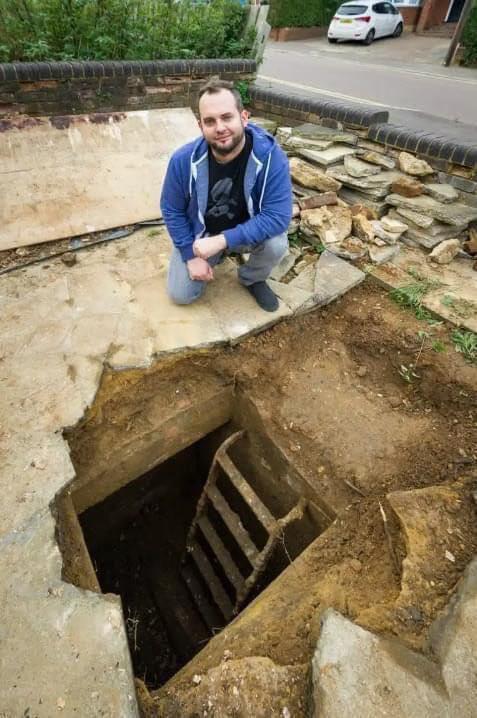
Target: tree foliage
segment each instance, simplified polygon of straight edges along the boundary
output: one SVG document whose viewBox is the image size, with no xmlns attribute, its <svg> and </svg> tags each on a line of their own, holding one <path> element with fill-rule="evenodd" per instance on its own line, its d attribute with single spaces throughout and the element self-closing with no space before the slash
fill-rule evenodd
<svg viewBox="0 0 477 718">
<path fill-rule="evenodd" d="M 477 66 L 477 4 L 474 3 L 474 6 L 468 19 L 464 31 L 463 36 L 464 54 L 463 58 L 464 64 L 469 65 Z"/>
<path fill-rule="evenodd" d="M 157 59 L 250 57 L 254 38 L 252 34 L 243 35 L 246 19 L 246 11 L 237 0 L 213 0 L 209 2 L 161 0 L 0 0 L 0 61 L 67 60 L 152 60 Z"/>
</svg>

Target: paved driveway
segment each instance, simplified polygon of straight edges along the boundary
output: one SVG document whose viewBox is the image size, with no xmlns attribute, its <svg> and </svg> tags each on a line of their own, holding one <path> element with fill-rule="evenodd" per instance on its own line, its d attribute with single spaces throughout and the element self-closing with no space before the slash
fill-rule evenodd
<svg viewBox="0 0 477 718">
<path fill-rule="evenodd" d="M 477 71 L 468 68 L 456 67 L 445 68 L 442 64 L 449 41 L 438 38 L 420 37 L 411 32 L 397 39 L 386 38 L 377 41 L 368 47 L 353 42 L 330 45 L 325 38 L 296 42 L 269 42 L 266 49 L 264 61 L 259 71 L 259 82 L 268 84 L 280 82 L 283 86 L 304 92 L 392 108 L 391 121 L 422 127 L 424 122 L 431 124 L 439 123 L 472 140 L 476 138 L 477 116 Z"/>
</svg>

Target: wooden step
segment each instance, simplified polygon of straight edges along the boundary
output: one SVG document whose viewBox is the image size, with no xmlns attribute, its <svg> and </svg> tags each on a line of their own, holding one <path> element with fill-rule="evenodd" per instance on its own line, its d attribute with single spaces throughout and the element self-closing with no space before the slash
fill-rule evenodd
<svg viewBox="0 0 477 718">
<path fill-rule="evenodd" d="M 237 593 L 241 590 L 244 582 L 244 578 L 235 563 L 231 555 L 207 517 L 203 515 L 198 519 L 198 524 L 204 538 L 217 558 L 225 574 Z"/>
<path fill-rule="evenodd" d="M 224 454 L 218 457 L 218 462 L 230 480 L 233 485 L 243 498 L 253 513 L 259 520 L 269 534 L 275 525 L 275 519 L 268 509 L 263 503 L 235 465 L 228 455 Z"/>
<path fill-rule="evenodd" d="M 242 523 L 239 516 L 232 510 L 223 496 L 217 487 L 214 485 L 208 487 L 207 492 L 215 509 L 221 517 L 230 532 L 253 567 L 259 556 L 259 552 Z"/>
</svg>

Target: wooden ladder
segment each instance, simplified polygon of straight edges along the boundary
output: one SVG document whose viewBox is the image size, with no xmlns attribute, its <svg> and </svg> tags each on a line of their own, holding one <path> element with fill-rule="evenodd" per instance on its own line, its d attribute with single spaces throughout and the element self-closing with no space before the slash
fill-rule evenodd
<svg viewBox="0 0 477 718">
<path fill-rule="evenodd" d="M 244 435 L 245 431 L 238 431 L 225 440 L 216 452 L 188 534 L 186 548 L 182 563 L 182 575 L 188 586 L 195 603 L 210 631 L 217 627 L 217 621 L 213 616 L 213 611 L 200 587 L 201 582 L 205 583 L 215 606 L 220 612 L 222 627 L 240 610 L 266 567 L 278 542 L 282 539 L 284 529 L 291 523 L 302 518 L 306 505 L 306 499 L 301 498 L 288 514 L 278 520 L 274 517 L 236 466 L 226 451 Z M 240 495 L 266 532 L 267 539 L 262 549 L 258 548 L 243 524 L 240 516 L 231 507 L 216 484 L 221 472 Z M 226 529 L 251 567 L 246 576 L 239 568 L 212 521 L 208 510 L 211 506 L 220 517 Z M 214 564 L 220 566 L 230 585 L 228 592 Z M 195 574 L 200 574 L 200 579 L 194 574 L 189 559 L 195 567 Z M 204 552 L 203 545 L 207 545 L 209 550 Z M 198 542 L 198 531 L 203 541 Z M 231 597 L 230 586 L 234 591 Z M 210 561 L 210 555 L 216 558 Z"/>
</svg>

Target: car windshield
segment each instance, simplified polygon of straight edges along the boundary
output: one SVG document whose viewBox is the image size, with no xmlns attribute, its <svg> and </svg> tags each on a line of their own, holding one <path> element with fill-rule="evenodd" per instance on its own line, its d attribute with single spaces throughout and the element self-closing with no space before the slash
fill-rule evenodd
<svg viewBox="0 0 477 718">
<path fill-rule="evenodd" d="M 339 15 L 346 15 L 351 16 L 360 15 L 366 12 L 368 6 L 362 5 L 342 5 L 338 10 L 336 14 Z"/>
</svg>

